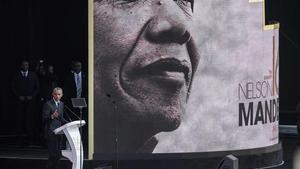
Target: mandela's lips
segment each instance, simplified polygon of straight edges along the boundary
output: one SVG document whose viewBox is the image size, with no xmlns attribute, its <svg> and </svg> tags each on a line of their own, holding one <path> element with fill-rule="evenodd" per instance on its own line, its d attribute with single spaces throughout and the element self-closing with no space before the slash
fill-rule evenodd
<svg viewBox="0 0 300 169">
<path fill-rule="evenodd" d="M 188 85 L 190 78 L 190 64 L 186 61 L 181 61 L 177 59 L 173 58 L 168 58 L 164 59 L 161 59 L 150 64 L 142 68 L 142 74 L 146 74 L 156 78 L 171 82 L 184 82 Z"/>
</svg>

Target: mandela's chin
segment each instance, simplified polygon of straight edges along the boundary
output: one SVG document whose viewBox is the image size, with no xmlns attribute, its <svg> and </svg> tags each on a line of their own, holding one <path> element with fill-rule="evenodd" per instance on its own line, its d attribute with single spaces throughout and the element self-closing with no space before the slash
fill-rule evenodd
<svg viewBox="0 0 300 169">
<path fill-rule="evenodd" d="M 172 131 L 177 129 L 180 125 L 181 123 L 181 119 L 168 119 L 166 122 L 166 123 L 161 124 L 161 126 L 159 128 L 161 131 L 166 132 Z"/>
<path fill-rule="evenodd" d="M 133 124 L 131 125 L 138 127 L 146 129 L 144 130 L 152 131 L 156 133 L 164 131 L 172 131 L 176 129 L 180 126 L 181 122 L 182 115 L 184 111 L 184 110 L 181 105 L 172 105 L 166 104 L 168 105 L 154 104 L 149 102 L 147 103 L 142 103 L 144 104 L 139 103 L 135 104 L 120 104 L 120 107 L 118 107 L 118 110 L 122 110 L 122 112 L 118 112 L 119 117 L 118 117 L 121 121 L 122 123 Z"/>
<path fill-rule="evenodd" d="M 156 121 L 160 122 L 156 124 L 158 128 L 160 128 L 161 131 L 171 131 L 175 130 L 180 126 L 181 122 L 181 118 L 182 110 L 174 110 L 174 108 L 171 112 L 170 110 L 161 112 L 162 113 L 160 117 L 161 118 Z"/>
</svg>

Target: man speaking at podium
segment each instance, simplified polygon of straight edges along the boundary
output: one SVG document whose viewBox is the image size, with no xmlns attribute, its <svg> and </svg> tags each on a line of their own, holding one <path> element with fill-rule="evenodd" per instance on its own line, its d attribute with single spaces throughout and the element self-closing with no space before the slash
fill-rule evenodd
<svg viewBox="0 0 300 169">
<path fill-rule="evenodd" d="M 43 119 L 45 123 L 45 136 L 47 140 L 49 156 L 48 165 L 48 169 L 58 169 L 60 159 L 61 155 L 61 135 L 55 135 L 54 130 L 68 122 L 64 119 L 63 115 L 64 103 L 60 101 L 63 95 L 63 93 L 62 88 L 58 87 L 57 87 L 55 88 L 54 88 L 52 93 L 53 99 L 50 100 L 45 103 L 43 107 Z"/>
</svg>

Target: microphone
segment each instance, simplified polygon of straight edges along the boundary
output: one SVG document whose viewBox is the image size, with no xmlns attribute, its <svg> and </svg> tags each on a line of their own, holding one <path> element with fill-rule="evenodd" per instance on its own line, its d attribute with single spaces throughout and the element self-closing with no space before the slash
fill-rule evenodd
<svg viewBox="0 0 300 169">
<path fill-rule="evenodd" d="M 79 119 L 81 118 L 77 115 L 76 116 L 76 112 L 75 114 L 66 104 L 64 105 L 66 109 Z"/>
<path fill-rule="evenodd" d="M 107 93 L 106 96 L 107 98 L 111 99 L 111 103 L 116 104 L 117 102 L 117 101 L 113 99 L 111 95 Z"/>
<path fill-rule="evenodd" d="M 68 113 L 66 111 L 65 113 L 69 121 L 68 122 L 74 121 L 70 118 L 70 117 Z"/>
</svg>

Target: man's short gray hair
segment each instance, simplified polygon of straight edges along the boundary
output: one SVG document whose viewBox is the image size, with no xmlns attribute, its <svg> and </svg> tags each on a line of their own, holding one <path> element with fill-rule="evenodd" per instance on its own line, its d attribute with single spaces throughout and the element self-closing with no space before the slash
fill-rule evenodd
<svg viewBox="0 0 300 169">
<path fill-rule="evenodd" d="M 52 92 L 55 93 L 53 92 L 59 91 L 59 90 L 63 92 L 62 88 L 60 87 L 55 87 Z"/>
</svg>

